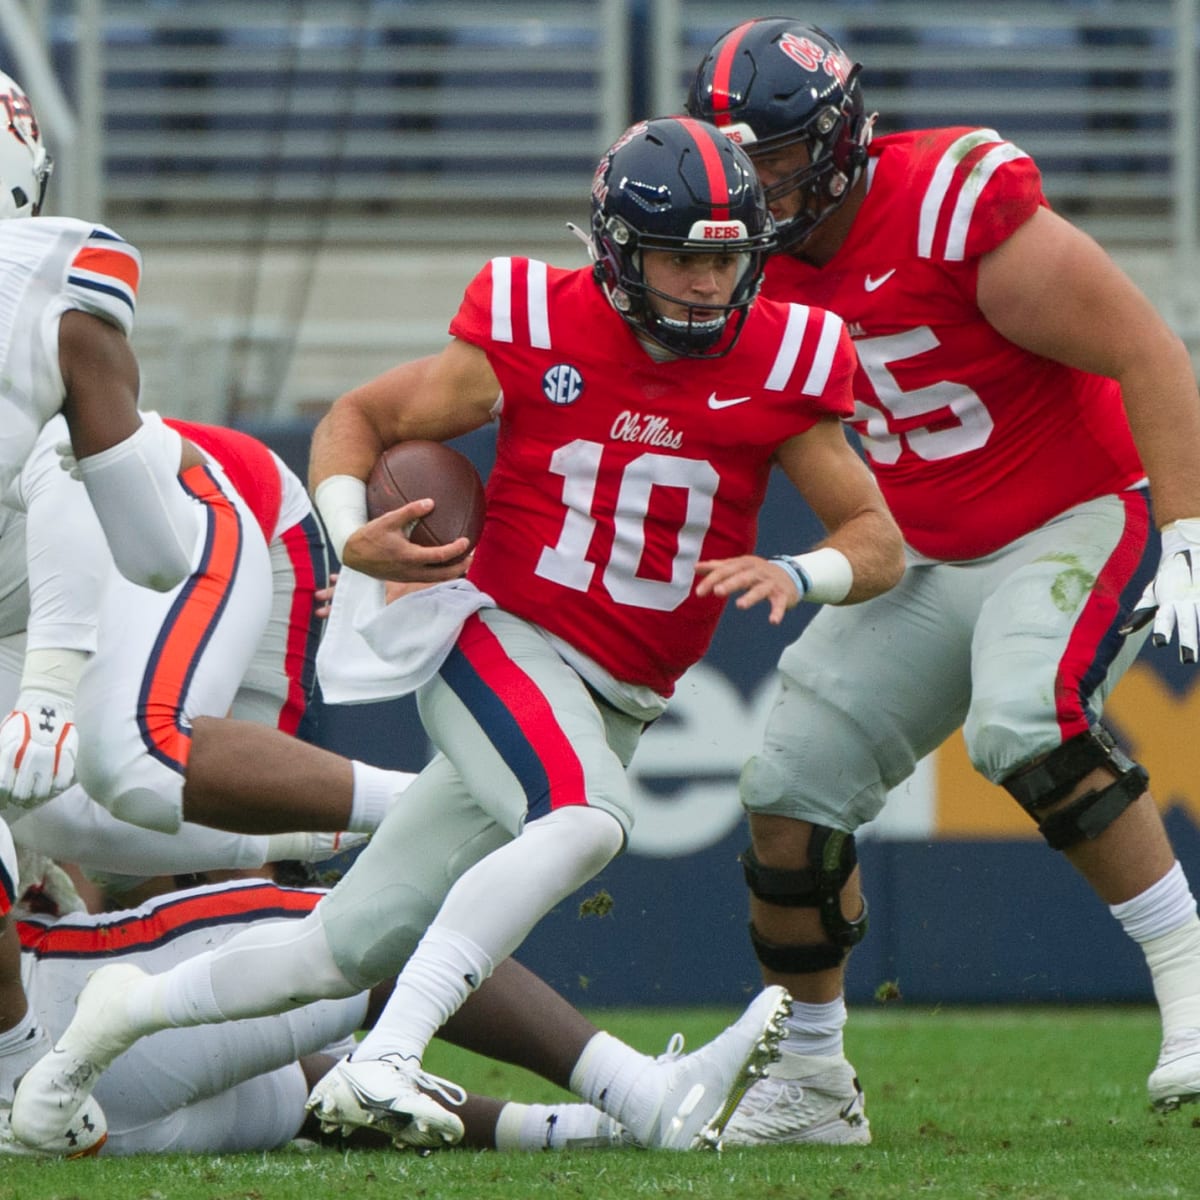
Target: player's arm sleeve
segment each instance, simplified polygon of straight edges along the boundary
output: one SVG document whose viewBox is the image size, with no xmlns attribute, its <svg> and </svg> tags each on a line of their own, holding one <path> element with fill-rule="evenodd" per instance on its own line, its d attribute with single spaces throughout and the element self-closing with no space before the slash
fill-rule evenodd
<svg viewBox="0 0 1200 1200">
<path fill-rule="evenodd" d="M 30 600 L 30 613 L 27 628 L 27 649 L 65 649 L 91 655 L 96 649 L 97 600 L 113 564 L 102 530 L 82 484 L 61 468 L 56 446 L 67 439 L 66 422 L 58 416 L 45 427 L 20 477 L 20 491 L 26 514 L 26 554 Z"/>
<path fill-rule="evenodd" d="M 512 340 L 512 323 L 511 308 L 513 300 L 512 278 L 514 261 L 524 261 L 501 258 L 489 261 L 475 276 L 466 289 L 458 310 L 449 327 L 449 334 L 486 350 L 490 342 L 499 335 L 500 340 Z M 497 264 L 505 264 L 503 271 L 497 269 Z"/>
<path fill-rule="evenodd" d="M 33 810 L 12 819 L 13 833 L 22 846 L 61 860 L 75 863 L 87 870 L 100 870 L 133 876 L 189 873 L 228 868 L 259 868 L 265 863 L 270 841 L 265 835 L 238 834 L 185 823 L 175 833 L 167 834 L 122 822 L 88 797 L 80 787 L 71 787 Z"/>
<path fill-rule="evenodd" d="M 1033 160 L 1011 143 L 1002 141 L 993 145 L 967 176 L 952 218 L 961 221 L 965 230 L 964 258 L 976 259 L 998 246 L 1029 220 L 1039 207 L 1047 206 L 1039 170 Z M 950 244 L 954 237 L 952 225 Z"/>
<path fill-rule="evenodd" d="M 182 443 L 178 435 L 159 422 L 144 421 L 132 435 L 101 453 L 78 460 L 81 477 L 118 569 L 129 581 L 160 591 L 170 591 L 188 575 L 200 530 L 200 510 L 184 491 L 178 477 Z"/>
</svg>

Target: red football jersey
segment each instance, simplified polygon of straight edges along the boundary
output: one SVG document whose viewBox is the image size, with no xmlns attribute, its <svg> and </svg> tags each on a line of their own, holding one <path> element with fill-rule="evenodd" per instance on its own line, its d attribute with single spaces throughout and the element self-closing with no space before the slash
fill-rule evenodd
<svg viewBox="0 0 1200 1200">
<path fill-rule="evenodd" d="M 247 434 L 229 428 L 199 424 L 166 417 L 163 421 L 220 463 L 230 481 L 251 510 L 268 543 L 274 538 L 282 503 L 283 487 L 276 461 L 267 446 Z"/>
<path fill-rule="evenodd" d="M 525 258 L 496 258 L 472 280 L 450 332 L 484 349 L 500 382 L 503 399 L 495 464 L 487 484 L 487 520 L 468 577 L 506 609 L 539 625 L 581 650 L 619 679 L 669 696 L 678 677 L 706 652 L 724 601 L 695 595 L 695 563 L 753 552 L 759 512 L 776 448 L 825 416 L 848 417 L 852 411 L 853 349 L 840 319 L 820 309 L 761 301 L 753 307 L 736 348 L 722 359 L 654 361 L 611 307 L 587 268 L 567 271 Z"/>
<path fill-rule="evenodd" d="M 951 128 L 883 136 L 871 144 L 870 188 L 846 242 L 826 267 L 815 268 L 787 255 L 774 255 L 768 266 L 765 295 L 825 306 L 845 319 L 859 355 L 853 423 L 891 509 L 911 546 L 932 558 L 957 561 L 989 554 L 1078 503 L 1128 487 L 1144 477 L 1124 413 L 1119 386 L 1106 378 L 1064 366 L 1015 346 L 989 326 L 975 303 L 978 261 L 1045 205 L 1038 170 L 1027 155 L 989 129 Z"/>
</svg>

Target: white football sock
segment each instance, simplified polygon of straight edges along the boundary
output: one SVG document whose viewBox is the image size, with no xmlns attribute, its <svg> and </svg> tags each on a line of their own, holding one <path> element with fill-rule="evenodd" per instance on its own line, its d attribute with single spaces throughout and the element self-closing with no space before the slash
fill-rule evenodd
<svg viewBox="0 0 1200 1200">
<path fill-rule="evenodd" d="M 387 770 L 355 760 L 352 761 L 353 789 L 350 814 L 346 828 L 348 832 L 373 833 L 379 826 L 397 799 L 416 777 L 413 773 Z"/>
<path fill-rule="evenodd" d="M 1140 944 L 1150 970 L 1155 994 L 1161 1014 L 1164 1037 L 1182 1029 L 1200 1029 L 1200 919 L 1197 915 L 1196 904 L 1180 864 L 1176 862 L 1163 878 L 1131 900 L 1109 908 L 1131 938 Z"/>
<path fill-rule="evenodd" d="M 360 1047 L 357 1059 L 374 1058 L 393 1053 L 420 1058 L 432 1036 L 492 971 L 494 964 L 510 956 L 542 916 L 606 865 L 620 848 L 623 836 L 619 822 L 603 811 L 570 805 L 529 823 L 517 838 L 502 845 L 469 868 L 450 889 L 437 916 L 403 970 L 383 1014 Z"/>
<path fill-rule="evenodd" d="M 647 1071 L 656 1069 L 659 1065 L 654 1058 L 636 1051 L 608 1033 L 600 1031 L 590 1039 L 573 1068 L 569 1083 L 570 1090 L 612 1117 L 628 1130 L 637 1141 L 644 1143 L 661 1104 L 662 1095 L 660 1089 L 639 1087 Z"/>
<path fill-rule="evenodd" d="M 0 1101 L 11 1101 L 17 1082 L 33 1064 L 41 1058 L 51 1047 L 48 1034 L 30 1007 L 16 1025 L 0 1034 Z"/>
<path fill-rule="evenodd" d="M 1157 882 L 1129 901 L 1110 906 L 1110 911 L 1130 937 L 1141 945 L 1179 928 L 1197 913 L 1196 903 L 1180 863 L 1176 861 L 1168 872 Z"/>
<path fill-rule="evenodd" d="M 816 1004 L 797 1001 L 793 1003 L 791 1016 L 785 1021 L 785 1037 L 780 1050 L 785 1054 L 838 1057 L 844 1055 L 843 1030 L 848 1018 L 844 998 L 840 996 L 833 1001 Z"/>
<path fill-rule="evenodd" d="M 351 1058 L 356 1061 L 376 1059 L 392 1053 L 421 1060 L 435 1033 L 461 1006 L 469 995 L 491 975 L 494 965 L 489 955 L 467 937 L 453 930 L 435 924 L 429 928 L 406 964 L 383 1012 Z"/>
<path fill-rule="evenodd" d="M 527 1105 L 509 1101 L 501 1110 L 494 1133 L 496 1149 L 502 1151 L 535 1151 L 609 1147 L 619 1144 L 619 1128 L 610 1117 L 588 1104 Z"/>
</svg>

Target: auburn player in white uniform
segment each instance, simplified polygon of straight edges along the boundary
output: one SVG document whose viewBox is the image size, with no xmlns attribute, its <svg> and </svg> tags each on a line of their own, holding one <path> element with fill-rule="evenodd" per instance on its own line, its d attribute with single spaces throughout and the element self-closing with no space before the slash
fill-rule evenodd
<svg viewBox="0 0 1200 1200">
<path fill-rule="evenodd" d="M 162 591 L 176 585 L 188 571 L 199 522 L 198 510 L 174 479 L 178 471 L 197 464 L 196 454 L 163 427 L 143 424 L 138 414 L 138 366 L 127 339 L 133 320 L 141 264 L 139 252 L 106 227 L 71 218 L 7 219 L 38 216 L 52 165 L 27 95 L 9 76 L 0 74 L 0 329 L 0 493 L 8 487 L 32 449 L 39 430 L 55 414 L 63 412 L 80 472 L 120 571 L 133 581 Z"/>
<path fill-rule="evenodd" d="M 739 24 L 712 45 L 693 80 L 688 111 L 713 121 L 750 152 L 780 226 L 780 249 L 768 266 L 764 294 L 828 306 L 848 322 L 858 354 L 853 425 L 909 547 L 909 567 L 899 587 L 861 607 L 823 610 L 780 659 L 781 689 L 760 753 L 745 766 L 741 787 L 753 841 L 742 862 L 751 893 L 752 941 L 767 980 L 784 983 L 797 997 L 781 1062 L 749 1094 L 727 1130 L 727 1141 L 867 1142 L 870 1136 L 857 1079 L 842 1050 L 844 957 L 867 929 L 852 834 L 880 812 L 886 793 L 961 725 L 975 769 L 1013 794 L 1145 951 L 1162 1013 L 1164 1042 L 1148 1091 L 1160 1109 L 1200 1096 L 1200 920 L 1139 766 L 1121 752 L 1099 722 L 1103 701 L 1142 644 L 1134 632 L 1152 620 L 1158 645 L 1177 631 L 1183 660 L 1197 658 L 1197 602 L 1191 557 L 1200 549 L 1200 405 L 1187 351 L 1133 285 L 1091 240 L 1049 210 L 1031 158 L 991 129 L 934 129 L 872 139 L 855 66 L 822 31 L 783 17 Z"/>
<path fill-rule="evenodd" d="M 13 828 L 17 844 L 66 862 L 117 874 L 172 874 L 226 867 L 260 867 L 266 862 L 332 853 L 335 836 L 287 834 L 273 837 L 229 833 L 179 820 L 189 724 L 199 714 L 233 714 L 294 735 L 301 734 L 315 686 L 316 594 L 328 578 L 324 539 L 302 483 L 266 446 L 239 432 L 167 420 L 169 426 L 213 450 L 213 470 L 245 504 L 235 528 L 244 545 L 224 556 L 239 566 L 222 574 L 215 554 L 177 591 L 165 596 L 131 585 L 116 573 L 83 486 L 60 468 L 56 447 L 67 434 L 61 416 L 49 421 L 12 489 L 0 541 L 0 556 L 17 555 L 9 575 L 23 584 L 0 602 L 0 705 L 13 710 L 0 724 L 0 813 Z M 76 770 L 76 689 L 82 697 L 79 719 L 84 735 L 84 772 L 107 808 L 101 808 L 73 779 Z M 124 822 L 126 791 L 137 787 L 153 798 L 146 829 Z M 176 650 L 183 630 L 197 631 L 183 654 Z M 175 740 L 171 755 L 161 754 L 166 729 Z M 174 675 L 161 665 L 174 655 Z"/>
<path fill-rule="evenodd" d="M 842 434 L 854 358 L 841 321 L 820 309 L 755 301 L 772 225 L 747 157 L 712 126 L 675 117 L 636 125 L 604 156 L 592 186 L 593 269 L 565 271 L 524 259 L 494 258 L 471 283 L 441 354 L 399 367 L 337 401 L 315 433 L 311 471 L 318 503 L 344 564 L 368 574 L 402 580 L 451 580 L 466 542 L 424 550 L 404 537 L 404 526 L 429 509 L 421 499 L 365 525 L 364 481 L 383 447 L 401 439 L 452 437 L 499 417 L 497 461 L 488 485 L 488 516 L 467 575 L 477 601 L 440 668 L 417 693 L 422 717 L 439 751 L 342 881 L 296 935 L 242 939 L 163 976 L 131 980 L 96 974 L 59 1046 L 28 1073 L 14 1105 L 13 1131 L 33 1145 L 52 1139 L 116 1049 L 154 1027 L 253 1015 L 316 996 L 346 994 L 404 967 L 388 1007 L 368 1038 L 314 1090 L 309 1105 L 329 1127 L 378 1126 L 406 1143 L 437 1146 L 462 1137 L 460 1118 L 419 1089 L 427 1040 L 514 949 L 543 914 L 599 871 L 622 848 L 630 819 L 625 768 L 645 722 L 662 713 L 677 677 L 704 653 L 728 594 L 745 607 L 764 600 L 776 622 L 804 589 L 813 601 L 860 601 L 892 585 L 903 566 L 898 532 L 869 474 Z M 787 992 L 767 987 L 724 1035 L 690 1056 L 658 1063 L 599 1033 L 582 1041 L 568 1083 L 647 1144 L 684 1148 L 717 1138 L 729 1109 L 770 1055 Z M 773 463 L 781 466 L 829 530 L 828 544 L 802 556 L 790 575 L 753 554 L 756 515 Z M 236 966 L 250 953 L 258 966 L 252 978 Z"/>
<path fill-rule="evenodd" d="M 196 1152 L 219 1153 L 275 1149 L 309 1129 L 304 1105 L 312 1085 L 354 1046 L 354 1032 L 368 1026 L 389 994 L 389 980 L 374 990 L 257 1019 L 170 1030 L 137 1042 L 101 1079 L 87 1120 L 78 1122 L 60 1148 L 66 1155 Z M 281 887 L 264 878 L 184 889 L 158 896 L 134 908 L 92 914 L 79 910 L 47 911 L 41 894 L 34 909 L 12 895 L 17 865 L 12 842 L 0 823 L 0 972 L 0 988 L 8 972 L 24 984 L 35 1032 L 32 1042 L 0 1060 L 0 1155 L 35 1154 L 11 1135 L 9 1116 L 14 1083 L 71 1021 L 79 992 L 97 966 L 117 963 L 142 970 L 163 971 L 256 925 L 303 920 L 325 891 Z M 565 1069 L 560 1052 L 548 1047 L 530 1058 L 517 1053 L 520 1041 L 536 1046 L 547 1011 L 566 1003 L 510 959 L 439 1036 L 478 1054 L 495 1054 L 556 1081 Z M 471 1095 L 462 1108 L 467 1133 L 463 1143 L 478 1148 L 537 1150 L 628 1145 L 614 1121 L 583 1104 L 528 1105 Z M 502 1020 L 506 1035 L 498 1042 L 490 1031 Z"/>
</svg>

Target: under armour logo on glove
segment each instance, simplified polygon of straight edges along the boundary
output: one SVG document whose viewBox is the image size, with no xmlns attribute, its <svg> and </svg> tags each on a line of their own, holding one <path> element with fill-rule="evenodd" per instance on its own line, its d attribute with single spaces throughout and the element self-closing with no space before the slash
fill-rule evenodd
<svg viewBox="0 0 1200 1200">
<path fill-rule="evenodd" d="M 1162 529 L 1160 562 L 1154 579 L 1144 592 L 1129 619 L 1119 632 L 1126 634 L 1141 629 L 1153 619 L 1152 640 L 1155 647 L 1169 644 L 1173 635 L 1178 637 L 1180 661 L 1194 664 L 1200 656 L 1200 517 L 1176 520 Z"/>
<path fill-rule="evenodd" d="M 37 807 L 68 787 L 74 779 L 78 741 L 71 702 L 45 693 L 22 692 L 13 711 L 0 724 L 0 805 L 12 805 L 27 809 Z"/>
</svg>

